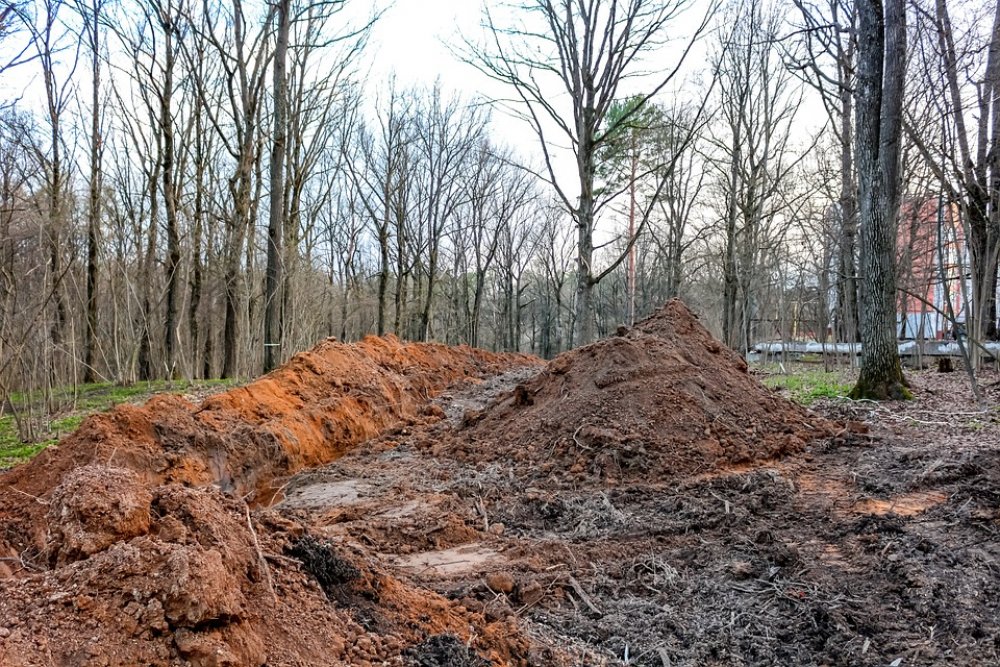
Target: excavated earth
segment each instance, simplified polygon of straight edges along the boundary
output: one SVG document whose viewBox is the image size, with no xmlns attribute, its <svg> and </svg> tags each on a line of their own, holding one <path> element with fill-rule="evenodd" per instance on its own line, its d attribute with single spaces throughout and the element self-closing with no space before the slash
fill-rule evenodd
<svg viewBox="0 0 1000 667">
<path fill-rule="evenodd" d="M 328 341 L 265 378 L 197 404 L 170 395 L 94 417 L 61 444 L 0 478 L 0 665 L 403 665 L 407 666 L 788 665 L 992 665 L 1000 663 L 1000 542 L 1000 428 L 996 411 L 975 408 L 959 374 L 913 373 L 916 402 L 889 407 L 831 399 L 808 411 L 761 385 L 740 358 L 714 340 L 682 303 L 675 301 L 635 327 L 546 363 L 530 357 L 370 338 L 352 346 Z M 986 398 L 996 406 L 1000 390 L 987 373 Z"/>
</svg>

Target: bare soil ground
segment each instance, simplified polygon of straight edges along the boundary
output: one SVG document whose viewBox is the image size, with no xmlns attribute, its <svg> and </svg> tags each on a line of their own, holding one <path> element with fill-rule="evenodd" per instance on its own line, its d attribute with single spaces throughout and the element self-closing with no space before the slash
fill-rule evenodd
<svg viewBox="0 0 1000 667">
<path fill-rule="evenodd" d="M 641 665 L 992 665 L 1000 663 L 1000 540 L 1000 424 L 997 410 L 976 410 L 961 374 L 911 373 L 915 402 L 881 405 L 823 398 L 808 411 L 761 385 L 741 360 L 714 340 L 681 303 L 671 302 L 658 315 L 619 336 L 563 355 L 544 367 L 535 359 L 373 339 L 352 347 L 329 342 L 254 384 L 192 406 L 167 397 L 90 422 L 45 457 L 0 476 L 0 664 L 5 665 Z M 995 407 L 1000 389 L 992 383 L 985 390 Z"/>
</svg>

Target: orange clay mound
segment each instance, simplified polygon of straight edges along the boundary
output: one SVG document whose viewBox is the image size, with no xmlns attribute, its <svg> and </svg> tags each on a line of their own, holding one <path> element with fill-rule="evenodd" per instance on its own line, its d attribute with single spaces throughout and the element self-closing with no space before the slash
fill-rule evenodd
<svg viewBox="0 0 1000 667">
<path fill-rule="evenodd" d="M 833 425 L 768 390 L 748 374 L 746 363 L 709 333 L 683 303 L 674 299 L 651 317 L 617 336 L 565 353 L 501 401 L 477 414 L 466 416 L 467 428 L 441 450 L 441 454 L 478 462 L 509 458 L 516 471 L 529 478 L 548 478 L 574 485 L 587 478 L 608 481 L 639 478 L 653 482 L 781 456 L 801 450 L 808 441 L 832 434 Z"/>
<path fill-rule="evenodd" d="M 429 408 L 429 398 L 450 385 L 541 362 L 523 355 L 498 355 L 463 347 L 402 343 L 390 336 L 350 345 L 327 341 L 252 384 L 211 398 L 198 407 L 177 396 L 157 396 L 141 407 L 123 406 L 87 420 L 78 431 L 30 462 L 0 477 L 0 665 L 11 667 L 42 665 L 245 667 L 315 664 L 332 665 L 400 664 L 405 653 L 469 646 L 498 665 L 528 665 L 529 644 L 508 621 L 489 622 L 440 596 L 392 577 L 369 554 L 308 535 L 303 524 L 267 508 L 251 512 L 247 499 L 269 502 L 284 475 L 332 460 L 359 443 L 398 425 L 440 419 L 440 411 Z"/>
<path fill-rule="evenodd" d="M 50 495 L 68 473 L 93 463 L 133 471 L 145 488 L 171 482 L 193 485 L 215 484 L 240 497 L 250 496 L 257 504 L 269 502 L 288 474 L 332 460 L 354 446 L 402 422 L 420 420 L 431 396 L 458 381 L 493 375 L 513 367 L 541 363 L 531 356 L 495 354 L 463 346 L 455 347 L 433 344 L 405 344 L 391 336 L 369 337 L 353 345 L 330 340 L 295 356 L 284 366 L 250 384 L 208 398 L 200 406 L 174 395 L 158 395 L 142 406 L 123 405 L 85 420 L 79 429 L 26 464 L 0 476 L 0 557 L 37 558 L 44 547 L 47 527 L 44 519 Z M 0 561 L 0 577 L 10 570 L 10 561 Z"/>
<path fill-rule="evenodd" d="M 55 526 L 66 513 L 68 526 L 51 532 L 48 546 L 59 567 L 0 581 L 0 664 L 5 667 L 64 666 L 112 666 L 275 667 L 299 665 L 401 665 L 402 656 L 432 637 L 449 638 L 502 666 L 551 664 L 529 660 L 532 648 L 510 621 L 491 622 L 436 594 L 395 579 L 367 553 L 304 535 L 304 527 L 270 510 L 261 510 L 252 518 L 245 503 L 214 488 L 190 488 L 175 484 L 161 485 L 142 495 L 134 492 L 140 478 L 130 471 L 94 465 L 70 474 L 52 497 L 49 518 Z M 142 516 L 137 534 L 134 520 L 121 540 L 94 551 L 79 545 L 97 546 L 94 539 L 125 516 Z M 81 513 L 80 508 L 92 504 L 108 510 L 108 481 L 123 484 L 128 511 Z"/>
</svg>

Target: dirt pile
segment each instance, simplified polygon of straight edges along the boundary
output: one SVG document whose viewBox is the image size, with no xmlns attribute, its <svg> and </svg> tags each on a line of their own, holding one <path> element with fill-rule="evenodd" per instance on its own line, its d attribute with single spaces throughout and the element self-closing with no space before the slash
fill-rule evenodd
<svg viewBox="0 0 1000 667">
<path fill-rule="evenodd" d="M 390 428 L 440 420 L 441 411 L 428 409 L 430 397 L 454 383 L 474 382 L 515 366 L 539 364 L 534 358 L 435 345 L 401 343 L 392 337 L 367 339 L 354 346 L 328 341 L 252 384 L 211 398 L 197 406 L 178 396 L 158 396 L 142 407 L 124 406 L 87 420 L 77 432 L 31 462 L 0 477 L 0 664 L 16 667 L 35 665 L 191 665 L 202 667 L 313 664 L 404 664 L 404 655 L 432 655 L 435 637 L 456 637 L 498 664 L 527 664 L 528 645 L 506 621 L 487 624 L 442 597 L 395 579 L 368 554 L 313 538 L 300 522 L 264 508 L 288 473 L 331 460 Z M 256 496 L 258 510 L 247 503 Z"/>
<path fill-rule="evenodd" d="M 87 555 L 74 545 L 97 544 L 78 535 L 109 535 L 115 526 L 132 535 L 136 522 L 122 523 L 120 508 L 79 516 L 78 508 L 93 503 L 107 508 L 106 483 L 124 479 L 131 499 L 134 479 L 121 470 L 91 466 L 69 476 L 53 497 L 53 513 L 61 515 L 69 503 L 72 530 L 51 531 L 49 546 L 61 565 L 30 576 L 0 581 L 0 664 L 12 667 L 43 665 L 192 665 L 199 667 L 318 664 L 339 665 L 399 664 L 430 638 L 445 634 L 472 641 L 476 652 L 500 664 L 520 664 L 531 651 L 516 629 L 504 622 L 489 624 L 434 593 L 405 584 L 374 564 L 370 554 L 307 536 L 304 527 L 265 509 L 252 519 L 246 504 L 213 488 L 190 488 L 171 483 L 157 487 L 129 509 L 145 504 L 146 530 Z M 473 641 L 468 628 L 481 628 Z M 70 490 L 81 494 L 71 500 Z"/>
<path fill-rule="evenodd" d="M 807 442 L 832 434 L 833 424 L 776 395 L 749 375 L 744 360 L 713 338 L 684 304 L 675 299 L 649 318 L 617 336 L 563 354 L 501 401 L 479 412 L 466 415 L 466 429 L 448 444 L 438 446 L 441 454 L 476 462 L 509 458 L 520 472 L 530 478 L 554 477 L 572 485 L 587 477 L 611 482 L 640 477 L 652 480 L 690 475 L 730 466 L 771 459 L 801 450 Z"/>
<path fill-rule="evenodd" d="M 367 338 L 354 345 L 330 340 L 292 358 L 286 365 L 252 383 L 206 399 L 200 406 L 174 395 L 158 395 L 142 406 L 124 405 L 86 420 L 77 431 L 27 464 L 0 476 L 0 557 L 34 560 L 44 550 L 48 499 L 69 472 L 94 464 L 134 471 L 141 485 L 151 487 L 166 483 L 213 485 L 258 504 L 268 502 L 291 472 L 330 461 L 356 445 L 400 423 L 440 418 L 436 413 L 422 415 L 432 395 L 461 380 L 494 375 L 513 366 L 538 364 L 536 359 L 522 355 L 498 355 L 470 348 L 428 344 L 405 344 L 392 336 Z M 10 561 L 0 561 L 0 576 L 11 571 Z"/>
</svg>

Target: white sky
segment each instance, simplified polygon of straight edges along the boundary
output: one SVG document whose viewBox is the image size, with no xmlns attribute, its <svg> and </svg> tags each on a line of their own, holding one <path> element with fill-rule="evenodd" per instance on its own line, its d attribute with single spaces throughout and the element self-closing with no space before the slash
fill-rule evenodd
<svg viewBox="0 0 1000 667">
<path fill-rule="evenodd" d="M 395 73 L 398 87 L 430 86 L 439 78 L 446 92 L 456 92 L 468 100 L 477 97 L 496 98 L 511 94 L 504 86 L 492 81 L 473 67 L 460 61 L 448 48 L 448 43 L 459 47 L 464 36 L 478 42 L 482 35 L 483 0 L 375 0 L 348 0 L 344 20 L 360 21 L 371 14 L 373 5 L 387 7 L 382 17 L 375 25 L 366 54 L 366 103 L 371 104 L 384 87 L 391 73 Z M 542 165 L 541 150 L 536 136 L 527 123 L 498 109 L 493 114 L 493 135 L 496 142 L 510 144 L 525 161 L 540 169 Z M 648 69 L 660 71 L 673 67 L 677 60 L 679 48 L 701 20 L 707 0 L 693 0 L 693 5 L 672 23 L 670 36 L 675 42 L 649 58 Z M 23 95 L 28 107 L 37 102 L 40 110 L 43 97 L 35 64 L 30 64 L 0 83 L 0 93 L 9 99 Z M 570 153 L 566 150 L 554 149 L 557 178 L 569 197 L 575 197 L 576 170 Z M 691 54 L 682 72 L 682 78 L 693 75 L 706 64 L 706 39 Z M 504 22 L 504 0 L 486 0 L 500 23 Z M 805 134 L 813 132 L 816 118 L 822 116 L 822 111 L 802 120 L 800 127 Z M 566 138 L 555 131 L 547 135 L 551 145 L 566 147 Z M 621 91 L 623 95 L 640 91 L 634 88 Z"/>
<path fill-rule="evenodd" d="M 456 92 L 467 98 L 475 97 L 498 98 L 511 96 L 511 91 L 460 60 L 448 48 L 448 44 L 460 46 L 464 37 L 478 42 L 482 34 L 483 1 L 479 0 L 395 0 L 374 28 L 367 55 L 371 69 L 367 84 L 369 101 L 391 74 L 395 73 L 398 87 L 431 86 L 439 77 L 446 91 Z M 498 109 L 493 114 L 494 140 L 509 144 L 532 166 L 541 170 L 543 165 L 538 138 L 526 122 Z M 703 16 L 706 0 L 694 0 L 693 6 L 674 21 L 671 37 L 676 41 L 650 59 L 649 69 L 671 69 L 676 62 L 680 46 L 684 46 Z M 560 132 L 552 131 L 546 135 L 554 154 L 557 179 L 570 198 L 577 194 L 575 163 L 571 153 L 565 149 L 568 142 Z M 695 48 L 680 76 L 692 74 L 705 63 L 705 46 Z M 504 3 L 500 0 L 486 0 L 499 23 L 503 23 Z M 610 229 L 602 235 L 599 228 L 597 242 L 602 243 L 613 234 Z M 622 94 L 640 91 L 630 90 Z"/>
<path fill-rule="evenodd" d="M 511 94 L 505 87 L 491 80 L 472 66 L 462 62 L 448 46 L 460 47 L 464 36 L 474 40 L 482 34 L 480 25 L 483 14 L 483 3 L 479 0 L 395 0 L 374 27 L 366 56 L 371 68 L 367 83 L 367 100 L 371 102 L 393 73 L 400 88 L 419 86 L 431 87 L 439 78 L 446 93 L 458 93 L 465 99 L 482 98 L 497 98 Z M 512 145 L 527 160 L 541 159 L 537 137 L 526 123 L 498 109 L 492 115 L 495 141 Z M 355 5 L 360 9 L 364 3 L 359 2 Z M 572 161 L 565 166 L 572 170 Z M 493 0 L 494 11 L 498 3 Z"/>
<path fill-rule="evenodd" d="M 477 35 L 482 4 L 476 0 L 395 0 L 375 27 L 368 55 L 374 62 L 373 75 L 381 79 L 394 70 L 401 81 L 432 83 L 439 74 L 449 87 L 465 87 L 481 76 L 472 68 L 456 61 L 442 42 L 458 42 L 462 35 Z"/>
</svg>

